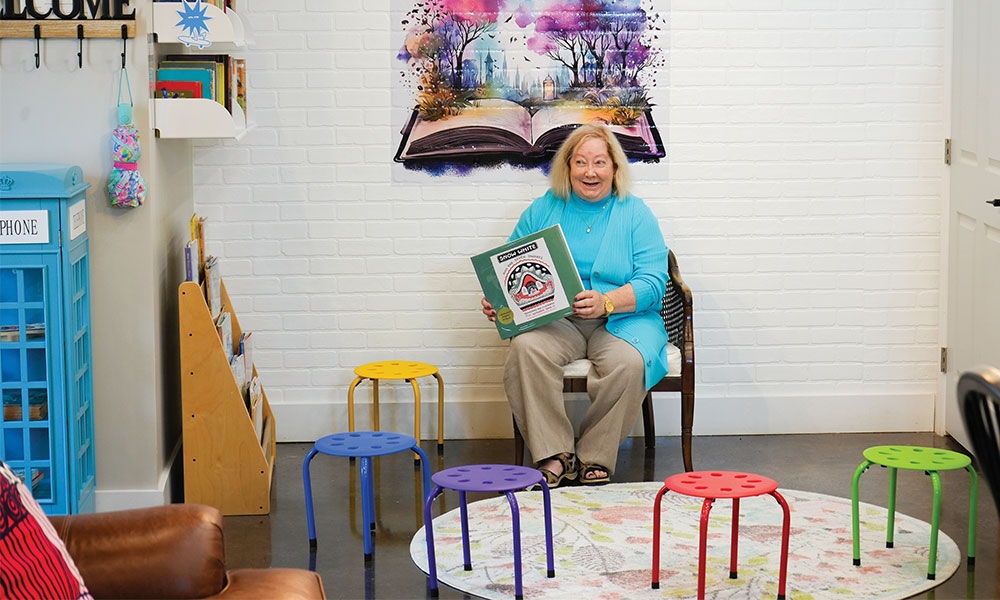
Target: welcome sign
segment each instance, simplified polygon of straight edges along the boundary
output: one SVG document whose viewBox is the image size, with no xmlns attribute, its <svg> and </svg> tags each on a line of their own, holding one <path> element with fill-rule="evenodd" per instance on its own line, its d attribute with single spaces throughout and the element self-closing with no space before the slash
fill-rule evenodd
<svg viewBox="0 0 1000 600">
<path fill-rule="evenodd" d="M 47 19 L 70 20 L 135 20 L 135 9 L 129 10 L 129 0 L 0 0 L 0 20 L 43 20 Z"/>
</svg>

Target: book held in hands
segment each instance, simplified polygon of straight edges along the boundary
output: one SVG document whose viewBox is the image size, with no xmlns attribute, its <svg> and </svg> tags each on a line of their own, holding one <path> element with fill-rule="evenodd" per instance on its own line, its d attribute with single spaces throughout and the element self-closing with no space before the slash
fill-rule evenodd
<svg viewBox="0 0 1000 600">
<path fill-rule="evenodd" d="M 582 282 L 563 234 L 558 224 L 472 257 L 471 260 L 484 295 L 496 311 L 495 325 L 503 340 L 572 314 L 572 303 L 575 296 L 583 290 Z"/>
</svg>

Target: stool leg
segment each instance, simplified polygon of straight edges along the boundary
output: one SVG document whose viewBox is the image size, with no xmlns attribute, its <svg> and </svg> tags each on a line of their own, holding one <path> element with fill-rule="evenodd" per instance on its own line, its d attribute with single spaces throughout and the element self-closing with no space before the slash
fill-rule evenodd
<svg viewBox="0 0 1000 600">
<path fill-rule="evenodd" d="M 703 503 L 700 523 L 699 544 L 698 596 L 698 600 L 704 600 L 705 596 L 706 562 L 707 550 L 707 537 L 710 511 L 714 502 L 714 498 L 706 498 Z"/>
<path fill-rule="evenodd" d="M 896 496 L 898 469 L 894 467 L 889 467 L 889 490 L 887 528 L 886 548 L 894 548 L 894 520 L 896 504 Z"/>
<path fill-rule="evenodd" d="M 739 531 L 739 512 L 740 498 L 733 498 L 732 509 L 731 549 L 730 566 L 730 579 L 737 579 L 738 537 Z"/>
<path fill-rule="evenodd" d="M 318 452 L 314 447 L 307 455 L 303 462 L 302 471 L 308 532 L 310 548 L 316 548 L 316 539 L 311 482 L 310 467 L 311 461 Z"/>
<path fill-rule="evenodd" d="M 935 471 L 928 471 L 931 478 L 933 490 L 933 495 L 932 516 L 930 546 L 928 561 L 928 569 L 927 580 L 935 580 L 936 576 L 936 564 L 939 526 L 941 501 L 941 487 L 939 474 Z"/>
<path fill-rule="evenodd" d="M 432 521 L 432 507 L 434 498 L 438 495 L 442 493 L 442 488 L 436 485 L 428 496 L 424 506 L 424 522 L 426 545 L 428 560 L 428 586 L 431 596 L 438 597 L 438 584 L 435 555 Z"/>
<path fill-rule="evenodd" d="M 372 458 L 364 455 L 360 458 L 360 470 L 362 501 L 362 525 L 364 540 L 364 557 L 366 562 L 370 561 L 373 553 L 372 542 L 372 526 L 374 523 L 374 511 L 372 471 Z"/>
<path fill-rule="evenodd" d="M 372 404 L 373 414 L 373 427 L 374 431 L 380 431 L 379 390 L 379 379 L 372 379 L 373 386 L 372 390 L 373 406 Z"/>
<path fill-rule="evenodd" d="M 438 391 L 438 432 L 437 441 L 439 454 L 443 453 L 444 447 L 444 384 L 442 376 L 437 371 L 433 375 L 437 381 Z"/>
<path fill-rule="evenodd" d="M 431 484 L 431 467 L 429 463 L 428 458 L 424 452 L 420 447 L 419 442 L 414 445 L 412 449 L 419 457 L 422 474 L 422 498 L 426 501 L 430 496 Z"/>
<path fill-rule="evenodd" d="M 364 379 L 361 377 L 356 377 L 350 385 L 348 392 L 348 409 L 349 431 L 354 433 L 355 429 L 354 399 L 354 393 L 356 386 Z"/>
<path fill-rule="evenodd" d="M 515 584 L 515 600 L 523 600 L 521 553 L 521 537 L 519 513 L 519 507 L 514 493 L 506 490 L 505 494 L 510 505 L 512 522 L 514 572 Z"/>
<path fill-rule="evenodd" d="M 414 393 L 415 405 L 414 432 L 414 438 L 419 443 L 421 439 L 421 396 L 419 386 L 416 378 L 407 380 L 411 385 Z M 414 454 L 414 459 L 415 461 L 419 458 Z"/>
<path fill-rule="evenodd" d="M 789 543 L 790 533 L 790 508 L 782 495 L 775 490 L 770 495 L 775 498 L 781 507 L 783 512 L 782 536 L 780 560 L 778 593 L 777 598 L 780 600 L 785 600 Z"/>
<path fill-rule="evenodd" d="M 974 469 L 970 465 L 964 468 L 970 473 L 969 527 L 969 531 L 967 557 L 967 563 L 969 567 L 974 568 L 975 562 L 976 531 L 977 523 L 978 477 Z"/>
<path fill-rule="evenodd" d="M 854 474 L 852 480 L 852 534 L 853 556 L 853 566 L 861 566 L 860 544 L 859 511 L 859 485 L 860 477 L 870 465 L 871 461 L 865 460 L 859 465 Z"/>
<path fill-rule="evenodd" d="M 554 552 L 551 501 L 549 488 L 544 479 L 542 479 L 543 507 L 543 515 L 546 539 L 547 567 L 547 578 L 555 578 L 554 559 Z"/>
<path fill-rule="evenodd" d="M 472 571 L 469 535 L 468 516 L 467 508 L 466 495 L 465 491 L 459 491 L 460 514 L 461 520 L 461 527 L 463 543 L 463 549 L 464 571 Z"/>
<path fill-rule="evenodd" d="M 653 513 L 653 538 L 652 561 L 652 580 L 651 589 L 659 589 L 660 546 L 661 501 L 664 494 L 668 489 L 666 486 L 662 486 L 655 497 Z"/>
</svg>

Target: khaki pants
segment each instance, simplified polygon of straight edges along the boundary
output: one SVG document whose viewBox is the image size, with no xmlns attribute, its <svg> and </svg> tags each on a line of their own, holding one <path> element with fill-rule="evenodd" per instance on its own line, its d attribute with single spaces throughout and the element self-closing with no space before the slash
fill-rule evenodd
<svg viewBox="0 0 1000 600">
<path fill-rule="evenodd" d="M 576 453 L 578 462 L 606 467 L 611 474 L 615 468 L 619 445 L 630 433 L 639 415 L 646 392 L 642 356 L 632 345 L 607 332 L 605 319 L 584 320 L 570 317 L 515 336 L 512 340 L 504 371 L 505 390 L 515 421 L 523 435 L 532 457 L 536 462 L 563 452 Z M 577 359 L 587 357 L 594 365 L 587 377 L 587 388 L 591 403 L 581 424 L 579 440 L 574 444 L 574 429 L 566 411 L 563 395 L 563 366 Z"/>
</svg>

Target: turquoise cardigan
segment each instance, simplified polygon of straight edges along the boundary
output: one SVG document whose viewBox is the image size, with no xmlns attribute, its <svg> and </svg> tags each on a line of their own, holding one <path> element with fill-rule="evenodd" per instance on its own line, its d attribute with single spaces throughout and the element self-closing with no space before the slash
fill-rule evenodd
<svg viewBox="0 0 1000 600">
<path fill-rule="evenodd" d="M 667 272 L 667 249 L 657 219 L 641 199 L 631 194 L 612 202 L 607 229 L 595 259 L 590 278 L 592 288 L 602 294 L 631 282 L 636 295 L 636 311 L 624 313 L 614 312 L 608 317 L 607 330 L 632 345 L 641 353 L 645 363 L 645 383 L 647 389 L 661 380 L 668 371 L 666 345 L 668 340 L 659 311 L 669 276 Z M 569 204 L 550 192 L 536 199 L 522 214 L 509 240 L 514 240 L 559 223 Z"/>
</svg>

